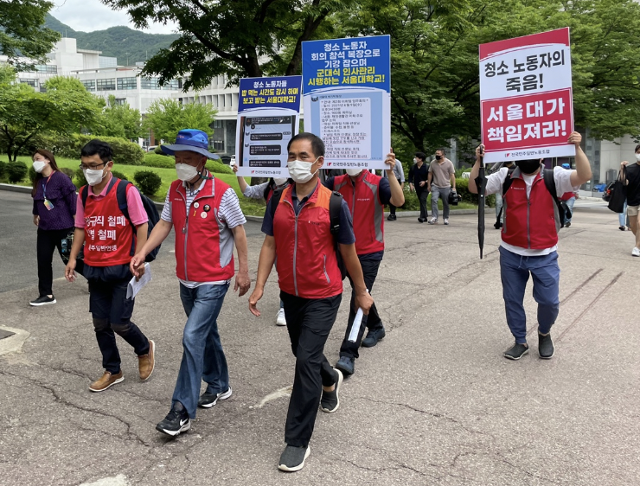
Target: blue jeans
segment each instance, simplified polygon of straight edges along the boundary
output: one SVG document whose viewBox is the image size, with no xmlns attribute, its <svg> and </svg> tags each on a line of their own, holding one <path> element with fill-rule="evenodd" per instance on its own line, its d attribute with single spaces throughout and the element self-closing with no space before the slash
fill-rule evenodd
<svg viewBox="0 0 640 486">
<path fill-rule="evenodd" d="M 567 205 L 571 211 L 573 217 L 573 210 L 576 198 L 574 197 L 573 197 L 566 201 L 566 203 Z M 565 224 L 570 223 L 571 223 L 572 218 L 569 218 L 565 219 Z"/>
<path fill-rule="evenodd" d="M 627 223 L 627 204 L 625 200 L 623 212 L 618 214 L 619 220 L 619 226 L 622 227 L 628 226 Z"/>
<path fill-rule="evenodd" d="M 548 334 L 559 313 L 559 279 L 560 271 L 557 261 L 558 257 L 557 252 L 553 252 L 548 255 L 527 257 L 518 255 L 500 247 L 500 261 L 503 295 L 508 326 L 517 343 L 526 344 L 526 315 L 524 310 L 523 301 L 527 282 L 531 273 L 534 282 L 533 293 L 534 298 L 538 305 L 537 316 L 540 334 Z"/>
<path fill-rule="evenodd" d="M 180 285 L 180 295 L 184 309 L 188 318 L 183 332 L 183 356 L 172 400 L 173 404 L 179 401 L 185 408 L 191 419 L 195 418 L 202 379 L 208 384 L 207 393 L 219 393 L 227 391 L 229 387 L 229 378 L 227 364 L 218 332 L 217 319 L 229 286 L 229 283 L 222 285 L 202 285 L 193 289 Z"/>
</svg>

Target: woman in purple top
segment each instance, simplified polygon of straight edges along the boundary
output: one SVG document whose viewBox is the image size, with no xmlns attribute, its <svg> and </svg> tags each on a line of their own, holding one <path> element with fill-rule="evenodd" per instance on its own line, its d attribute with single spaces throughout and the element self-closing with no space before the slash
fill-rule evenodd
<svg viewBox="0 0 640 486">
<path fill-rule="evenodd" d="M 55 247 L 61 252 L 61 242 L 74 227 L 74 219 L 76 208 L 76 188 L 69 177 L 65 174 L 59 171 L 53 154 L 46 150 L 38 149 L 33 156 L 33 167 L 37 174 L 34 183 L 32 193 L 33 201 L 33 220 L 37 228 L 37 256 L 39 287 L 39 297 L 29 303 L 33 306 L 38 306 L 57 303 L 52 291 L 52 283 L 53 277 L 52 260 Z"/>
</svg>

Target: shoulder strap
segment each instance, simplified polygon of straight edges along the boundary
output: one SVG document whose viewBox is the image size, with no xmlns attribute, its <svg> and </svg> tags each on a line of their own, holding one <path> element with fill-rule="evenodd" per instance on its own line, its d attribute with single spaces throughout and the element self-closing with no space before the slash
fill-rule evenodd
<svg viewBox="0 0 640 486">
<path fill-rule="evenodd" d="M 117 191 L 117 197 L 118 205 L 120 210 L 132 226 L 134 226 L 131 220 L 128 209 L 127 200 L 127 191 L 128 187 L 131 183 L 125 180 L 118 180 Z"/>
<path fill-rule="evenodd" d="M 84 209 L 86 207 L 86 203 L 88 196 L 88 185 L 86 185 L 81 188 L 81 194 L 82 205 Z"/>
<path fill-rule="evenodd" d="M 343 197 L 339 192 L 333 191 L 330 198 L 329 208 L 330 218 L 330 226 L 331 234 L 335 237 L 339 234 L 340 228 L 340 221 L 341 209 Z"/>
<path fill-rule="evenodd" d="M 554 171 L 551 169 L 543 169 L 543 176 L 545 185 L 555 201 L 558 201 L 557 190 L 555 184 L 554 175 Z"/>
<path fill-rule="evenodd" d="M 512 183 L 512 175 L 515 169 L 516 168 L 509 168 L 508 171 L 507 175 L 504 182 L 503 181 L 502 195 L 504 196 L 505 194 L 509 189 Z"/>
<path fill-rule="evenodd" d="M 275 213 L 279 205 L 282 195 L 284 191 L 289 185 L 276 189 L 273 193 L 270 200 L 269 206 L 272 220 L 275 216 Z"/>
</svg>

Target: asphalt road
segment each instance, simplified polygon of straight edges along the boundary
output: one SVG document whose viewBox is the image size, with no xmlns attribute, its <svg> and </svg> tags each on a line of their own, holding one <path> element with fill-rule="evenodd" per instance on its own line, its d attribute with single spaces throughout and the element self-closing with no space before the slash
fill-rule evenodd
<svg viewBox="0 0 640 486">
<path fill-rule="evenodd" d="M 3 291 L 0 295 L 0 325 L 21 330 L 24 341 L 21 351 L 0 355 L 0 478 L 1 486 L 83 485 L 106 486 L 159 485 L 393 485 L 636 486 L 640 475 L 640 365 L 640 336 L 634 302 L 640 290 L 640 259 L 629 256 L 634 241 L 630 233 L 618 231 L 617 217 L 601 207 L 577 207 L 573 226 L 560 232 L 561 314 L 552 330 L 557 354 L 549 362 L 537 358 L 536 309 L 529 287 L 525 299 L 532 352 L 518 362 L 506 361 L 501 353 L 513 343 L 505 322 L 497 247 L 500 239 L 489 215 L 484 260 L 478 258 L 475 215 L 451 215 L 451 226 L 430 226 L 406 217 L 386 225 L 386 251 L 373 294 L 388 334 L 376 348 L 361 350 L 354 376 L 345 381 L 340 394 L 340 409 L 334 414 L 319 413 L 306 466 L 296 474 L 284 474 L 275 469 L 283 444 L 283 430 L 294 366 L 286 330 L 273 324 L 278 305 L 277 285 L 272 274 L 261 302 L 262 318 L 250 316 L 246 299 L 228 293 L 218 322 L 229 366 L 234 396 L 209 410 L 200 410 L 190 432 L 170 441 L 155 431 L 155 424 L 167 414 L 182 352 L 181 335 L 185 317 L 179 299 L 170 244 L 165 246 L 153 267 L 154 279 L 138 296 L 133 320 L 157 343 L 157 365 L 151 380 L 140 384 L 136 371 L 137 361 L 129 347 L 119 339 L 126 381 L 101 394 L 91 394 L 87 385 L 103 372 L 88 310 L 86 286 L 55 281 L 56 306 L 29 308 L 35 289 L 34 245 L 28 197 L 0 193 L 0 256 Z M 344 301 L 324 351 L 331 362 L 336 362 L 348 310 Z M 249 267 L 254 278 L 262 239 L 257 223 L 249 223 Z"/>
</svg>

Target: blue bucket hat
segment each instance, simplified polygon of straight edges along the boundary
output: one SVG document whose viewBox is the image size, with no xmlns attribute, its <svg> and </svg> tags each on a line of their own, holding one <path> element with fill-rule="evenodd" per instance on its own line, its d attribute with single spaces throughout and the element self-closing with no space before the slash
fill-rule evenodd
<svg viewBox="0 0 640 486">
<path fill-rule="evenodd" d="M 189 151 L 198 153 L 207 157 L 207 158 L 216 160 L 221 158 L 219 156 L 208 151 L 208 136 L 204 131 L 192 129 L 186 129 L 178 132 L 176 139 L 176 143 L 171 145 L 161 145 L 161 149 L 165 154 L 172 155 L 177 151 Z"/>
</svg>

